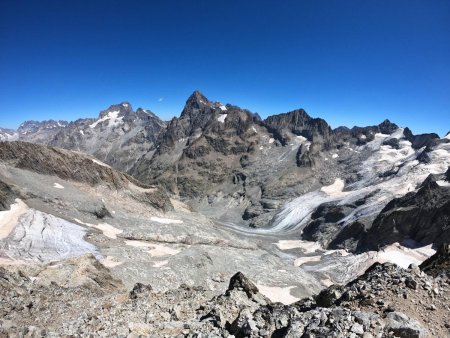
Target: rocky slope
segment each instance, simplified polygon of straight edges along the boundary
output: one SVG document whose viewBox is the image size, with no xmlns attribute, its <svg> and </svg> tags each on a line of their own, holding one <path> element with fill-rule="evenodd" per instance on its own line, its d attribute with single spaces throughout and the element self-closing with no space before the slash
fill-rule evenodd
<svg viewBox="0 0 450 338">
<path fill-rule="evenodd" d="M 3 305 L 0 311 L 0 332 L 6 335 L 22 334 L 34 337 L 73 335 L 81 337 L 98 336 L 109 336 L 198 337 L 202 335 L 214 337 L 413 337 L 449 336 L 450 332 L 447 320 L 450 313 L 448 302 L 450 291 L 448 278 L 433 278 L 425 274 L 417 267 L 405 270 L 389 264 L 377 264 L 368 269 L 365 274 L 345 286 L 328 288 L 313 297 L 307 298 L 288 306 L 272 302 L 261 294 L 255 284 L 241 273 L 237 273 L 231 278 L 227 289 L 222 293 L 215 295 L 201 287 L 191 287 L 184 285 L 166 292 L 155 292 L 150 285 L 137 284 L 129 291 L 125 290 L 93 256 L 84 256 L 63 262 L 57 270 L 50 265 L 37 269 L 0 268 L 0 295 Z M 68 272 L 74 277 L 69 280 L 65 277 Z"/>
<path fill-rule="evenodd" d="M 127 190 L 135 198 L 161 210 L 169 210 L 173 208 L 167 195 L 161 190 L 156 187 L 143 184 L 126 174 L 122 173 L 95 159 L 86 155 L 79 153 L 58 148 L 49 147 L 25 142 L 16 141 L 14 142 L 0 142 L 0 163 L 24 170 L 45 175 L 55 176 L 63 180 L 83 183 L 91 186 L 102 185 L 112 190 Z"/>
</svg>

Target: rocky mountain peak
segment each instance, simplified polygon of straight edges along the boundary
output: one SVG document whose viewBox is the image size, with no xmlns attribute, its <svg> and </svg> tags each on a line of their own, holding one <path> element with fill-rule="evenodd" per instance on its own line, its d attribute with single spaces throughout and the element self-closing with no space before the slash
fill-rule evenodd
<svg viewBox="0 0 450 338">
<path fill-rule="evenodd" d="M 129 114 L 133 112 L 132 107 L 130 103 L 126 101 L 123 102 L 118 104 L 111 105 L 109 108 L 100 112 L 99 117 L 100 119 L 112 114 L 117 114 L 117 116 L 124 116 Z"/>
<path fill-rule="evenodd" d="M 378 125 L 378 126 L 380 130 L 383 134 L 390 134 L 399 128 L 396 124 L 391 122 L 389 119 L 385 119 L 383 122 Z"/>
<path fill-rule="evenodd" d="M 271 116 L 264 120 L 264 122 L 268 129 L 284 144 L 288 143 L 291 138 L 289 134 L 306 137 L 310 141 L 314 139 L 328 139 L 331 133 L 331 129 L 325 120 L 318 118 L 311 118 L 304 109 L 298 109 L 287 113 Z"/>
<path fill-rule="evenodd" d="M 196 90 L 191 95 L 187 100 L 184 108 L 181 114 L 180 118 L 187 117 L 192 117 L 196 112 L 205 108 L 209 108 L 212 109 L 214 104 L 210 102 L 200 91 Z"/>
</svg>

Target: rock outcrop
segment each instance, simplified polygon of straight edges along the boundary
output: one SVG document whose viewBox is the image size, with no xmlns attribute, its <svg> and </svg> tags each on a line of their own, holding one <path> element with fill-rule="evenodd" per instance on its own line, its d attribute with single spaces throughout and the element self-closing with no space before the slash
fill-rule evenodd
<svg viewBox="0 0 450 338">
<path fill-rule="evenodd" d="M 375 250 L 389 244 L 402 241 L 406 239 L 411 239 L 424 245 L 432 244 L 439 245 L 450 242 L 450 187 L 446 186 L 442 186 L 437 183 L 435 177 L 429 176 L 422 184 L 418 191 L 409 193 L 402 197 L 395 199 L 388 203 L 378 216 L 369 230 L 364 235 L 358 246 L 358 251 Z"/>
</svg>

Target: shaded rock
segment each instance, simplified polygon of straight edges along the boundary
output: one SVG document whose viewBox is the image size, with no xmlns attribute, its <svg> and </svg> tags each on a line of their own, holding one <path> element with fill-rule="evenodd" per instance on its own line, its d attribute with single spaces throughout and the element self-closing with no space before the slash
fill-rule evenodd
<svg viewBox="0 0 450 338">
<path fill-rule="evenodd" d="M 254 295 L 258 293 L 259 293 L 259 291 L 255 284 L 252 282 L 240 272 L 237 273 L 231 277 L 227 291 L 228 292 L 235 289 L 243 290 L 247 295 L 250 299 Z"/>
<path fill-rule="evenodd" d="M 403 313 L 391 312 L 386 315 L 386 325 L 385 332 L 393 332 L 397 337 L 404 338 L 420 338 L 425 337 L 428 335 L 426 330 L 416 321 L 411 319 Z"/>
<path fill-rule="evenodd" d="M 17 198 L 16 194 L 8 184 L 0 180 L 0 211 L 9 210 L 12 203 L 14 203 L 16 196 Z"/>
</svg>

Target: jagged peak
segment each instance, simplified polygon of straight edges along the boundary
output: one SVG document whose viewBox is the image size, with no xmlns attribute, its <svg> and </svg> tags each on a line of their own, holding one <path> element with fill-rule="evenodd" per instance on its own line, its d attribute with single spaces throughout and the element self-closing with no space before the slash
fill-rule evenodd
<svg viewBox="0 0 450 338">
<path fill-rule="evenodd" d="M 213 105 L 200 91 L 196 90 L 191 94 L 187 100 L 184 108 L 181 114 L 181 117 L 186 116 L 191 116 L 194 111 L 197 110 L 201 109 L 205 107 L 213 107 Z"/>
<path fill-rule="evenodd" d="M 209 103 L 209 101 L 206 97 L 206 96 L 202 94 L 199 90 L 195 90 L 190 96 L 187 101 L 187 103 L 190 102 L 194 102 L 192 101 L 198 102 Z"/>
<path fill-rule="evenodd" d="M 391 122 L 389 119 L 385 119 L 383 122 L 378 125 L 378 126 L 380 130 L 383 134 L 390 134 L 399 128 L 396 124 Z"/>
</svg>

